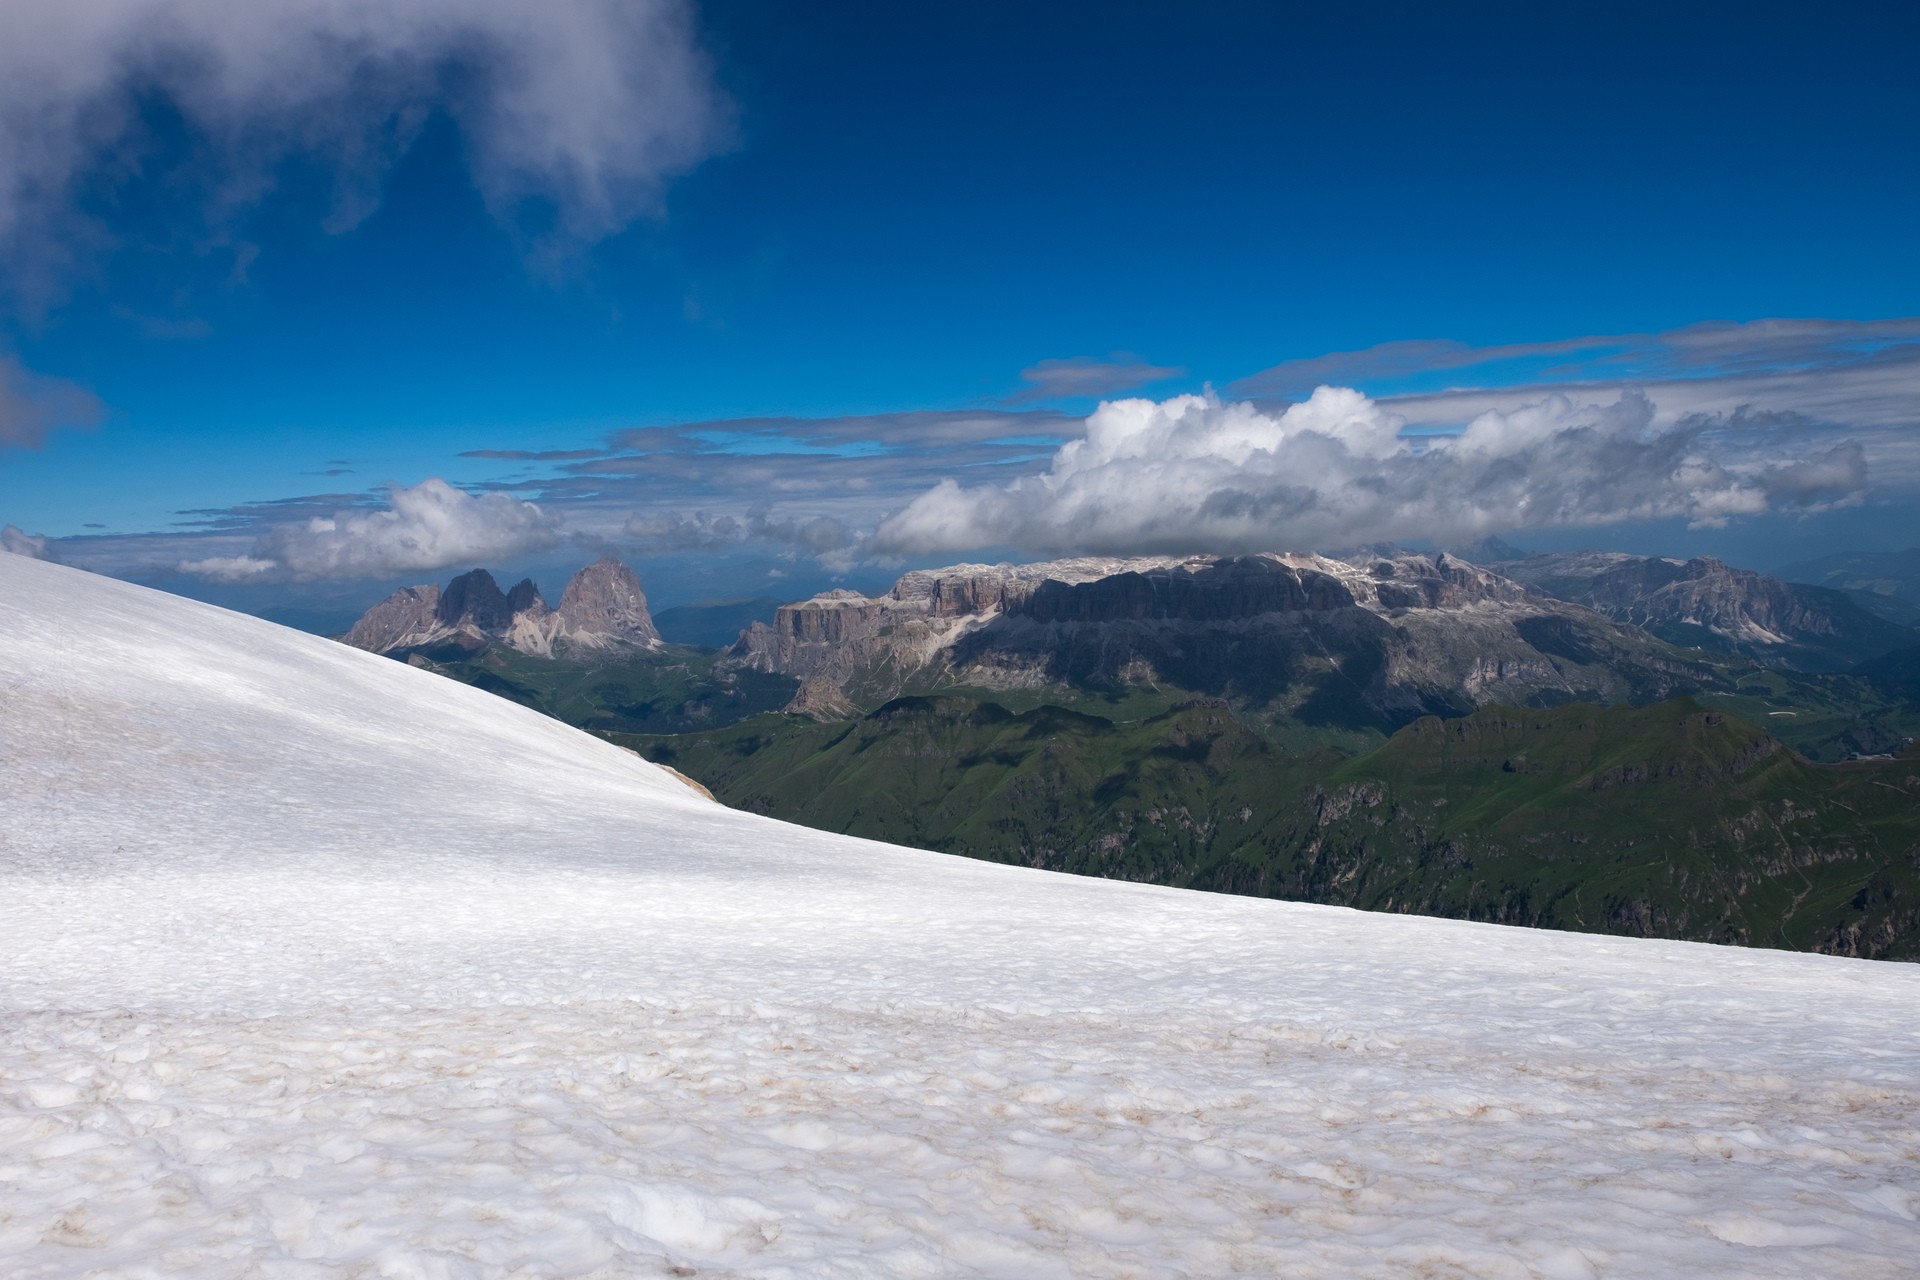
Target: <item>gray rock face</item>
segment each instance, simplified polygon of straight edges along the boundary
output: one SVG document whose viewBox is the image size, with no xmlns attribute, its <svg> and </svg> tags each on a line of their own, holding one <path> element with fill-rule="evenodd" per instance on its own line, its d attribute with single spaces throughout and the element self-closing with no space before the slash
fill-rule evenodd
<svg viewBox="0 0 1920 1280">
<path fill-rule="evenodd" d="M 346 644 L 374 652 L 381 652 L 420 643 L 438 627 L 438 609 L 441 592 L 437 585 L 428 584 L 421 586 L 401 588 L 366 612 L 343 639 Z"/>
<path fill-rule="evenodd" d="M 657 647 L 659 643 L 638 578 L 629 567 L 609 559 L 580 570 L 569 582 L 558 610 L 549 608 L 531 579 L 524 579 L 504 594 L 488 570 L 476 569 L 453 579 L 444 590 L 431 584 L 400 589 L 367 612 L 343 638 L 346 643 L 377 653 L 398 653 L 447 644 L 474 651 L 498 643 L 535 656 L 550 657 L 569 651 L 610 656 L 623 652 Z"/>
<path fill-rule="evenodd" d="M 658 645 L 659 641 L 639 579 L 630 567 L 609 558 L 604 558 L 580 570 L 567 585 L 556 613 L 561 625 L 560 634 L 574 644 L 594 648 Z"/>
<path fill-rule="evenodd" d="M 1710 666 L 1588 609 L 1536 597 L 1509 579 L 1449 556 L 1377 555 L 1354 564 L 1309 554 L 1157 560 L 1074 560 L 1022 566 L 964 566 L 909 574 L 881 598 L 838 590 L 780 609 L 772 625 L 758 624 L 744 633 L 728 659 L 738 665 L 799 676 L 807 693 L 789 709 L 822 716 L 844 699 L 869 702 L 950 685 L 1011 689 L 1063 684 L 1097 687 L 1167 684 L 1303 714 L 1390 724 L 1433 710 L 1457 710 L 1488 701 L 1531 703 L 1639 698 L 1711 686 L 1718 678 Z"/>
</svg>

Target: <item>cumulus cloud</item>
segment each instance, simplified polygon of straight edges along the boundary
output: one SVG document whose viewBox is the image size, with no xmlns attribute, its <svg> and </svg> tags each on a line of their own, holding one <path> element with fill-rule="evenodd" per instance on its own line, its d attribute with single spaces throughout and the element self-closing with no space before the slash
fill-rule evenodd
<svg viewBox="0 0 1920 1280">
<path fill-rule="evenodd" d="M 15 525 L 7 524 L 0 528 L 0 553 L 14 554 L 28 558 L 57 562 L 58 558 L 52 551 L 47 538 L 28 534 Z"/>
<path fill-rule="evenodd" d="M 0 355 L 0 447 L 36 448 L 44 444 L 48 434 L 57 428 L 94 425 L 101 415 L 101 405 L 91 393 L 72 383 L 35 374 L 8 358 Z"/>
<path fill-rule="evenodd" d="M 212 223 L 270 190 L 280 162 L 295 156 L 320 162 L 336 182 L 335 229 L 351 224 L 374 207 L 383 176 L 437 109 L 461 127 L 476 184 L 498 217 L 516 223 L 530 198 L 541 202 L 557 235 L 586 240 L 604 236 L 655 205 L 663 183 L 723 143 L 727 116 L 697 43 L 687 0 L 208 0 L 10 0 L 0 47 L 0 239 L 20 259 L 46 256 L 50 243 L 72 250 L 78 196 L 152 178 L 154 165 L 183 165 L 160 185 L 203 192 Z"/>
<path fill-rule="evenodd" d="M 184 572 L 230 582 L 282 577 L 304 580 L 371 578 L 493 561 L 557 546 L 557 521 L 536 505 L 496 491 L 476 497 L 434 478 L 412 487 L 392 489 L 386 510 L 344 510 L 266 529 L 248 554 L 183 561 L 177 566 Z"/>
<path fill-rule="evenodd" d="M 1515 408 L 1482 412 L 1455 434 L 1403 437 L 1403 416 L 1352 389 L 1322 386 L 1307 399 L 1278 412 L 1202 395 L 1106 402 L 1087 420 L 1084 436 L 1057 449 L 1045 471 L 1003 484 L 967 487 L 945 480 L 881 522 L 867 549 L 879 554 L 933 554 L 992 547 L 1118 553 L 1292 549 L 1411 538 L 1463 540 L 1526 528 L 1597 526 L 1631 520 L 1680 517 L 1705 528 L 1773 509 L 1816 509 L 1855 499 L 1867 480 L 1863 455 L 1845 441 L 1813 456 L 1711 448 L 1730 434 L 1726 419 L 1706 414 L 1658 425 L 1653 402 L 1633 391 L 1601 404 L 1554 395 Z"/>
</svg>

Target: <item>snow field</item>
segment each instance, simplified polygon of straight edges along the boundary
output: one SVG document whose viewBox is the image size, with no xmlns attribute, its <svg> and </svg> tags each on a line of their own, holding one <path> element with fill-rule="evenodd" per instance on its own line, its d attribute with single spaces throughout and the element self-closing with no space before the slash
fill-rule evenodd
<svg viewBox="0 0 1920 1280">
<path fill-rule="evenodd" d="M 966 1276 L 1905 1276 L 1920 1252 L 1920 970 L 1819 957 L 1544 933 L 1168 891 L 994 867 L 800 830 L 712 806 L 637 758 L 483 694 L 327 642 L 71 570 L 0 555 L 0 587 L 34 606 L 0 621 L 0 1276 L 15 1277 Z"/>
</svg>

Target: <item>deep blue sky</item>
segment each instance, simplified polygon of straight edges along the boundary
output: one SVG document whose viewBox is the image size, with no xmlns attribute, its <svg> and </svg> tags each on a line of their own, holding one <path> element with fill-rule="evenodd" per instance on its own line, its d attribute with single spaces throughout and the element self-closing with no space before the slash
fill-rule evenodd
<svg viewBox="0 0 1920 1280">
<path fill-rule="evenodd" d="M 1920 312 L 1920 78 L 1912 74 L 1920 22 L 1897 6 L 1448 6 L 791 4 L 726 0 L 698 6 L 700 37 L 735 116 L 733 143 L 669 184 L 659 212 L 552 258 L 491 216 L 470 179 L 467 135 L 441 114 L 385 179 L 377 211 L 347 232 L 329 232 L 326 163 L 297 155 L 278 164 L 276 188 L 209 221 L 193 180 L 195 136 L 159 96 L 145 106 L 163 177 L 79 189 L 112 234 L 57 274 L 51 294 L 11 298 L 1 347 L 36 374 L 78 383 L 105 404 L 102 423 L 0 455 L 0 519 L 49 536 L 170 531 L 179 513 L 318 494 L 374 502 L 383 484 L 483 484 L 550 474 L 463 450 L 589 449 L 623 427 L 769 415 L 811 417 L 1002 406 L 1037 362 L 1087 356 L 1183 370 L 1145 385 L 1147 395 L 1225 386 L 1283 362 L 1414 338 L 1493 346 L 1787 316 L 1870 322 Z M 1351 380 L 1374 396 L 1459 381 L 1386 373 Z M 1087 412 L 1094 397 L 1037 393 L 1012 405 Z"/>
</svg>

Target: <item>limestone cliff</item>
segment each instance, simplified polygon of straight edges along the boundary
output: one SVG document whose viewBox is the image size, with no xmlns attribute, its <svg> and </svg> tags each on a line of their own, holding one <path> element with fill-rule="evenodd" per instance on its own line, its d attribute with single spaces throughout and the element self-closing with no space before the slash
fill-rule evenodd
<svg viewBox="0 0 1920 1280">
<path fill-rule="evenodd" d="M 1576 698 L 1639 699 L 1713 684 L 1712 669 L 1585 608 L 1537 597 L 1507 578 L 1449 556 L 1376 556 L 1355 564 L 1310 554 L 1147 560 L 1080 559 L 1033 565 L 965 566 L 910 573 L 879 598 L 836 590 L 780 609 L 772 625 L 755 624 L 732 649 L 731 663 L 802 677 L 809 694 L 792 709 L 816 715 L 909 692 L 961 685 L 1005 689 L 1068 685 L 1115 688 L 1164 684 L 1286 709 L 1292 714 L 1393 723 L 1433 710 L 1459 710 L 1487 701 L 1560 702 Z"/>
</svg>

